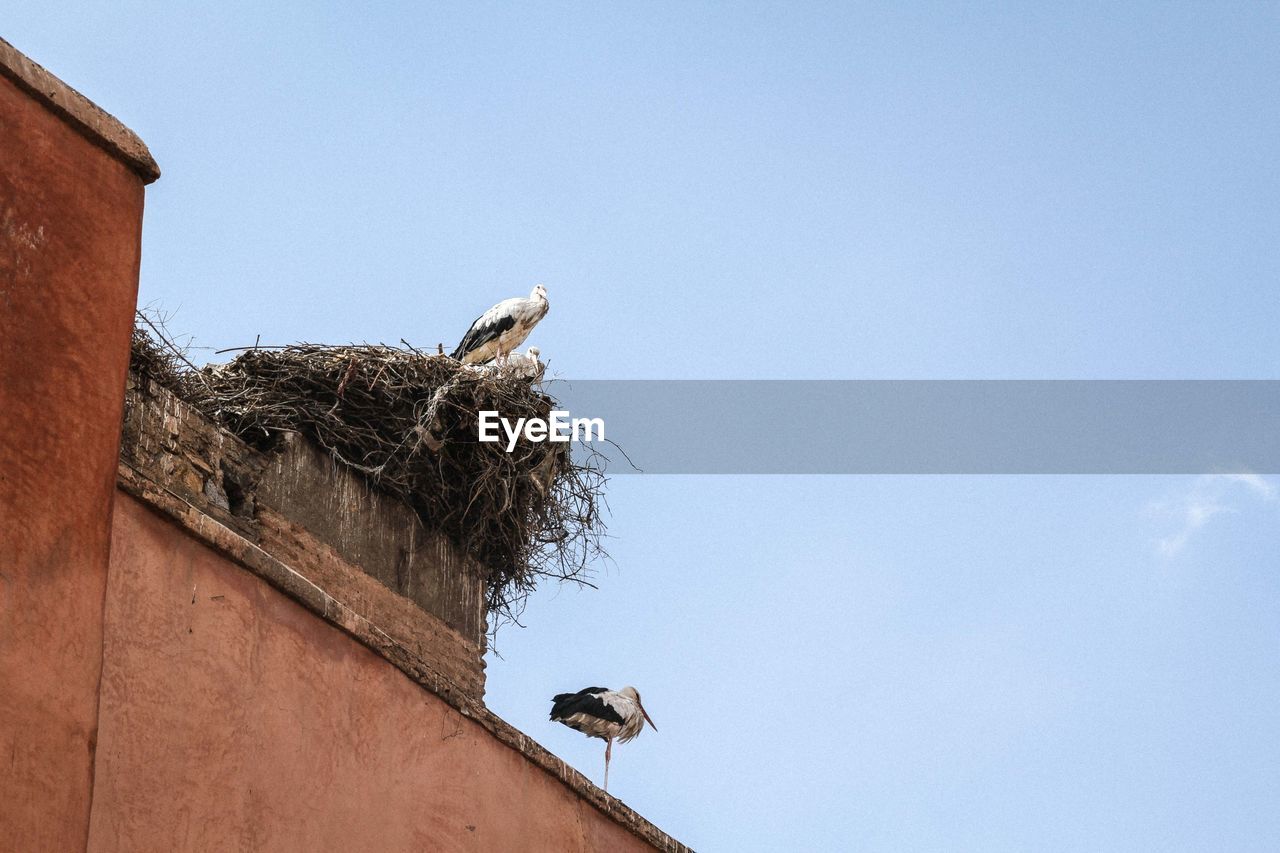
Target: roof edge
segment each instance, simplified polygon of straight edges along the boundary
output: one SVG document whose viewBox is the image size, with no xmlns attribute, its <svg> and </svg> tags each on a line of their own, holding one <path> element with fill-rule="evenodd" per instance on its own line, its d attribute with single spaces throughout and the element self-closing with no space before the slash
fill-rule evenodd
<svg viewBox="0 0 1280 853">
<path fill-rule="evenodd" d="M 0 74 L 9 79 L 69 124 L 85 137 L 124 163 L 148 185 L 160 177 L 160 170 L 145 143 L 132 131 L 117 119 L 0 37 Z"/>
</svg>

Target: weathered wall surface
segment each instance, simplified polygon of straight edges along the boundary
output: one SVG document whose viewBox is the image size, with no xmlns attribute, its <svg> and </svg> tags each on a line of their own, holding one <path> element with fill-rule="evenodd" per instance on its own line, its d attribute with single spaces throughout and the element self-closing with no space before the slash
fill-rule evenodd
<svg viewBox="0 0 1280 853">
<path fill-rule="evenodd" d="M 105 618 L 105 649 L 97 768 L 89 849 L 96 851 L 185 850 L 477 850 L 620 851 L 653 849 L 544 770 L 408 678 L 384 659 L 126 495 L 117 500 Z"/>
<path fill-rule="evenodd" d="M 191 510 L 217 522 L 285 564 L 374 624 L 400 645 L 430 664 L 440 683 L 478 702 L 484 694 L 483 631 L 483 582 L 444 538 L 428 536 L 409 507 L 379 494 L 295 435 L 280 453 L 263 454 L 219 428 L 165 389 L 131 375 L 126 397 L 121 462 L 154 485 L 181 499 Z"/>
<path fill-rule="evenodd" d="M 95 740 L 110 510 L 114 490 L 119 423 L 137 283 L 144 180 L 103 135 L 95 137 L 85 128 L 95 121 L 103 134 L 137 143 L 133 154 L 145 156 L 145 148 L 129 133 L 0 40 L 0 762 L 0 821 L 7 850 L 81 850 L 87 831 Z"/>
<path fill-rule="evenodd" d="M 415 513 L 406 504 L 373 490 L 358 474 L 344 468 L 299 435 L 290 436 L 284 451 L 273 456 L 261 480 L 259 500 L 303 528 L 347 560 L 436 617 L 481 649 L 485 643 L 486 607 L 484 584 L 477 580 L 482 570 L 469 564 L 443 536 L 425 533 Z"/>
</svg>

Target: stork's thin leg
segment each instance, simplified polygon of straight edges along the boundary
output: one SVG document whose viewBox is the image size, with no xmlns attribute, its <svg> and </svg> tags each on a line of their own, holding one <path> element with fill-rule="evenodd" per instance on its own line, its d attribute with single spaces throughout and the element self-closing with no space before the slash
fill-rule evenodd
<svg viewBox="0 0 1280 853">
<path fill-rule="evenodd" d="M 605 767 L 604 782 L 604 790 L 607 794 L 608 786 L 608 782 L 609 766 L 611 755 L 612 738 L 607 738 L 606 741 Z"/>
</svg>

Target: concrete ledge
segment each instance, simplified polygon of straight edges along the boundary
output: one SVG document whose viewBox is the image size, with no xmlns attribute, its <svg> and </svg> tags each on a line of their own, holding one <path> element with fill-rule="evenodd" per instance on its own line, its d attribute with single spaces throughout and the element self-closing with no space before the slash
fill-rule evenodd
<svg viewBox="0 0 1280 853">
<path fill-rule="evenodd" d="M 427 662 L 439 680 L 472 699 L 481 700 L 484 694 L 484 666 L 483 651 L 408 599 L 392 591 L 365 570 L 344 560 L 340 554 L 309 531 L 269 508 L 262 508 L 258 516 L 261 548 L 286 565 L 304 568 L 308 579 L 370 622 L 382 627 L 391 639 L 421 661 Z"/>
<path fill-rule="evenodd" d="M 413 509 L 396 499 L 376 491 L 360 475 L 343 466 L 295 432 L 284 437 L 282 450 L 271 455 L 257 485 L 256 504 L 270 507 L 326 545 L 343 558 L 400 595 L 419 605 L 480 648 L 484 645 L 486 629 L 486 602 L 482 568 L 441 536 L 427 532 Z"/>
<path fill-rule="evenodd" d="M 142 140 L 118 120 L 19 51 L 5 40 L 0 39 L 0 73 L 43 104 L 87 138 L 123 162 L 141 178 L 144 184 L 153 183 L 160 175 L 160 169 Z"/>
</svg>

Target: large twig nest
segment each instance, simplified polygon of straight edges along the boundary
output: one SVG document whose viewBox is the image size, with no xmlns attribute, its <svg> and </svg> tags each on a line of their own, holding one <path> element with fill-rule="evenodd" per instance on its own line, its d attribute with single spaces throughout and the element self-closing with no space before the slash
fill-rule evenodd
<svg viewBox="0 0 1280 853">
<path fill-rule="evenodd" d="M 298 345 L 275 349 L 249 349 L 228 364 L 195 370 L 184 367 L 185 357 L 140 328 L 134 337 L 133 369 L 167 387 L 233 433 L 259 448 L 271 450 L 285 430 L 302 433 L 377 487 L 409 503 L 427 528 L 445 535 L 484 568 L 491 614 L 513 620 L 539 577 L 585 582 L 591 562 L 604 554 L 603 486 L 606 480 L 601 456 L 580 449 L 585 461 L 574 460 L 566 444 L 521 442 L 508 454 L 503 443 L 480 443 L 477 430 L 478 411 L 495 410 L 507 419 L 548 417 L 556 402 L 525 379 L 464 366 L 450 358 L 406 348 L 366 345 L 338 346 Z"/>
</svg>

